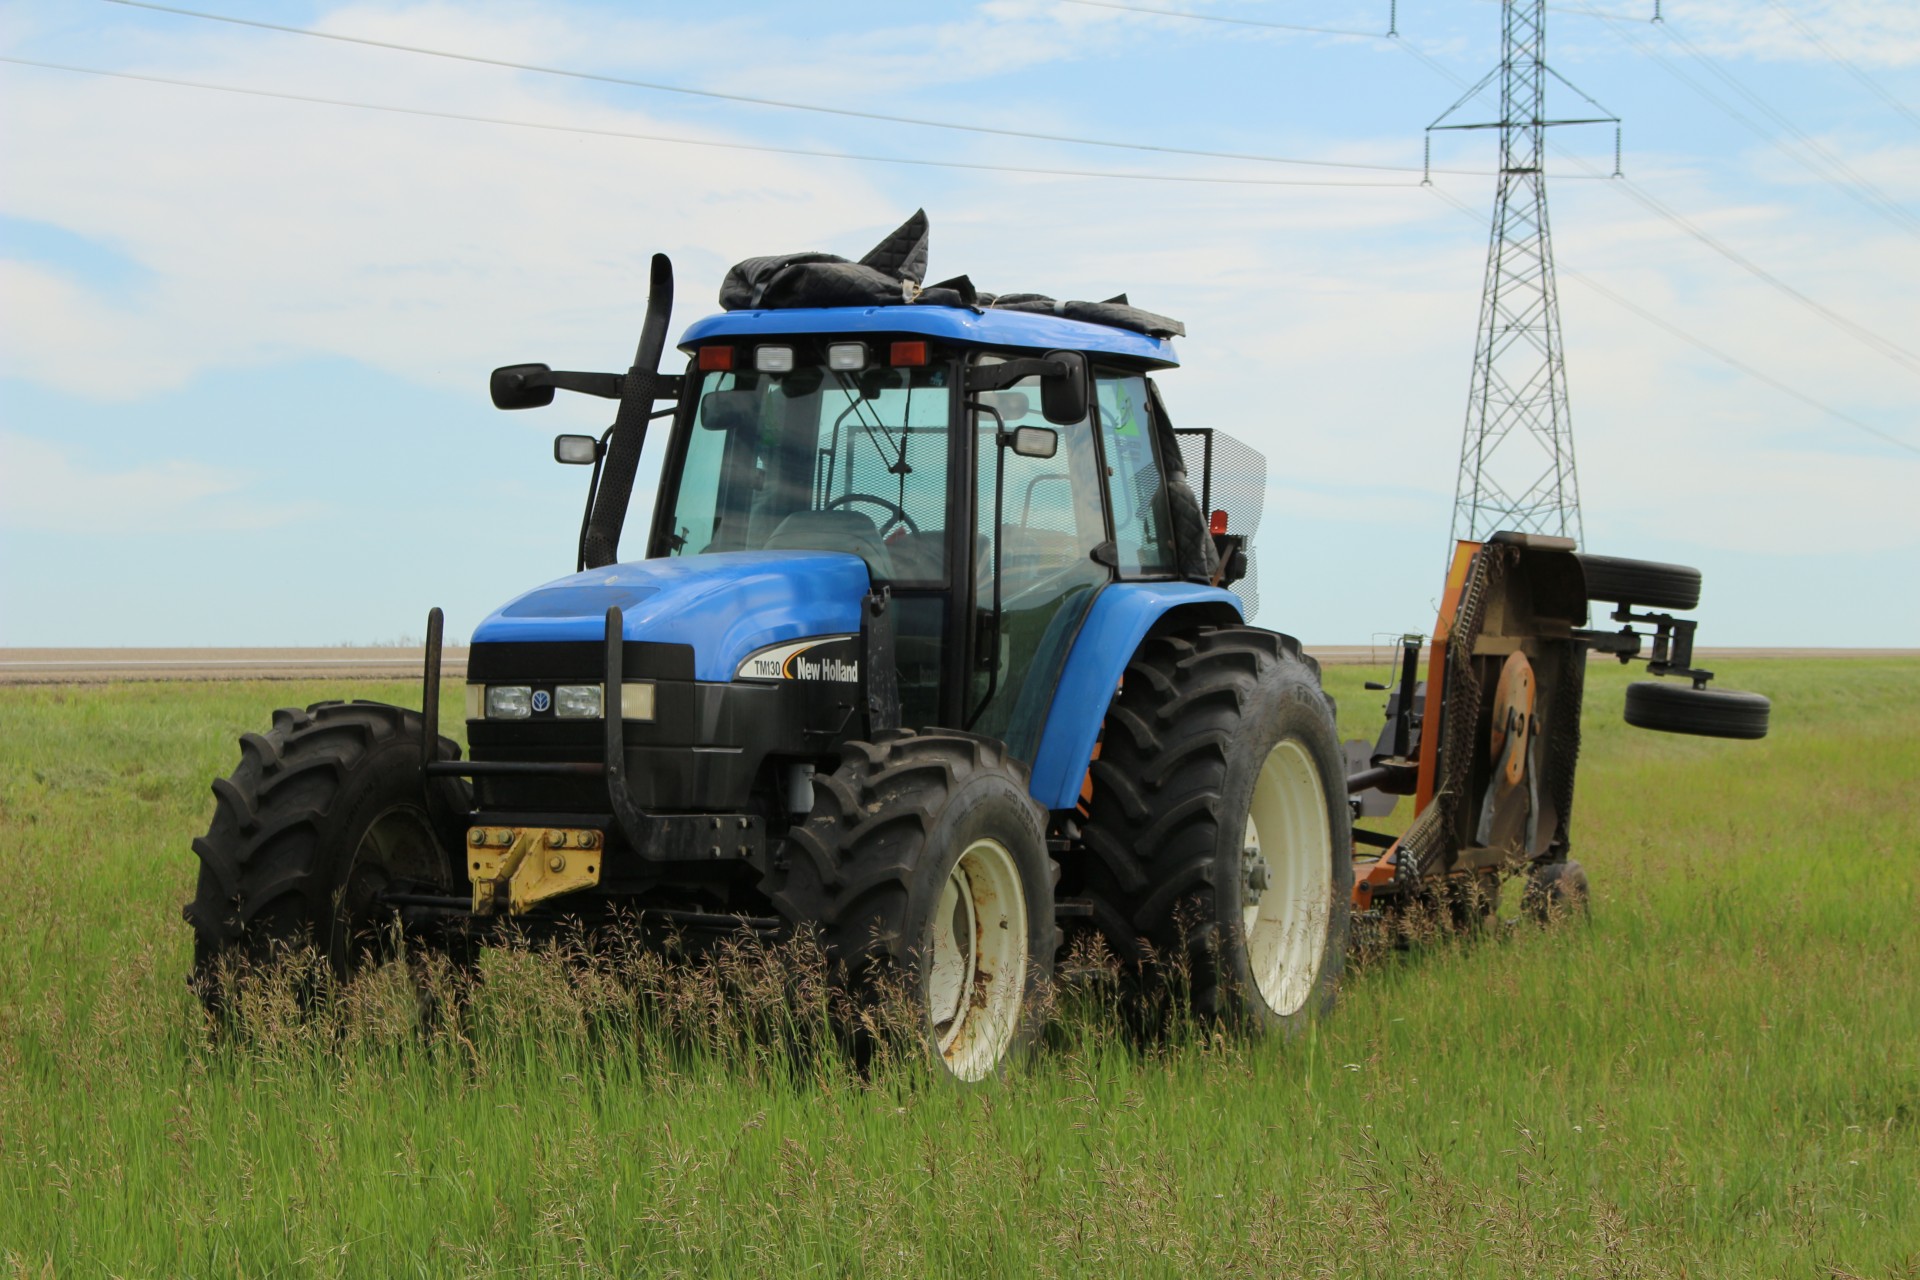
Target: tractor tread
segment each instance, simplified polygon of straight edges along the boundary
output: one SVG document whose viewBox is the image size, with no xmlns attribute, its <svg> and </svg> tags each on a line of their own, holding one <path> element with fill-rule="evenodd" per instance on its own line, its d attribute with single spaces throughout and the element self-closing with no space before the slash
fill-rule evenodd
<svg viewBox="0 0 1920 1280">
<path fill-rule="evenodd" d="M 1070 863 L 1063 893 L 1092 906 L 1092 924 L 1124 965 L 1175 965 L 1183 970 L 1194 1012 L 1211 1017 L 1227 1013 L 1234 999 L 1216 962 L 1223 932 L 1212 916 L 1220 862 L 1222 808 L 1241 728 L 1265 698 L 1281 664 L 1295 666 L 1294 689 L 1307 679 L 1318 690 L 1318 667 L 1292 637 L 1243 625 L 1150 636 L 1128 665 L 1120 690 L 1106 714 L 1099 756 L 1089 768 L 1093 784 L 1080 853 Z"/>
<path fill-rule="evenodd" d="M 425 727 L 417 711 L 359 700 L 315 704 L 304 710 L 282 708 L 274 711 L 269 732 L 241 734 L 239 763 L 228 777 L 213 782 L 214 811 L 207 832 L 191 841 L 200 869 L 195 895 L 181 913 L 196 937 L 193 983 L 211 1005 L 216 998 L 210 980 L 223 957 L 233 956 L 245 963 L 270 959 L 277 951 L 309 941 L 323 944 L 332 912 L 329 843 L 353 796 L 364 793 L 367 780 L 355 780 L 376 752 L 391 760 L 396 743 L 417 743 Z M 443 736 L 438 744 L 439 759 L 459 759 L 459 746 Z"/>
</svg>

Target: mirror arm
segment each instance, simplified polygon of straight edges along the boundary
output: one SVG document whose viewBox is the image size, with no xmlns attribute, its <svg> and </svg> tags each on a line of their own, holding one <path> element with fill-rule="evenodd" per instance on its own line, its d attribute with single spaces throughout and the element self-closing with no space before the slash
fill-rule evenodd
<svg viewBox="0 0 1920 1280">
<path fill-rule="evenodd" d="M 1064 376 L 1068 370 L 1062 361 L 1035 358 L 1019 358 L 992 365 L 974 365 L 967 369 L 965 383 L 966 391 L 993 391 L 1006 389 L 1029 377 L 1043 378 Z"/>
<path fill-rule="evenodd" d="M 610 425 L 600 436 L 585 501 L 585 505 L 576 546 L 576 573 L 585 572 L 586 540 L 608 443 L 614 428 Z"/>
<path fill-rule="evenodd" d="M 500 380 L 503 390 L 520 391 L 550 388 L 617 400 L 621 397 L 626 375 L 613 373 L 548 370 L 540 372 L 506 374 Z M 681 393 L 683 375 L 662 375 L 656 381 L 655 398 L 677 401 Z"/>
</svg>

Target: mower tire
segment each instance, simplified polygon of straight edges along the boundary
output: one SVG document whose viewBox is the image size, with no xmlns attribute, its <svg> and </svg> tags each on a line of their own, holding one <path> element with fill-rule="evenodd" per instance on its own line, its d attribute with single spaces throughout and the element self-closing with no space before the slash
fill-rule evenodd
<svg viewBox="0 0 1920 1280">
<path fill-rule="evenodd" d="M 1578 553 L 1576 557 L 1584 570 L 1587 599 L 1654 609 L 1692 610 L 1698 606 L 1701 592 L 1701 573 L 1696 569 L 1681 565 Z"/>
<path fill-rule="evenodd" d="M 1353 877 L 1344 763 L 1331 703 L 1320 687 L 1318 668 L 1291 637 L 1250 627 L 1226 627 L 1152 637 L 1135 654 L 1105 721 L 1085 830 L 1086 853 L 1075 865 L 1070 892 L 1092 902 L 1094 921 L 1123 961 L 1155 963 L 1185 983 L 1195 1015 L 1291 1034 L 1332 1006 L 1346 951 Z"/>
<path fill-rule="evenodd" d="M 1671 733 L 1748 740 L 1764 738 L 1769 730 L 1770 702 L 1764 695 L 1734 690 L 1695 688 L 1690 685 L 1640 680 L 1627 685 L 1624 714 L 1626 722 L 1637 727 Z"/>
<path fill-rule="evenodd" d="M 814 779 L 815 802 L 805 822 L 794 829 L 766 887 L 779 913 L 795 931 L 815 930 L 844 1005 L 846 1029 L 857 1046 L 865 1035 L 859 1016 L 877 1001 L 904 997 L 908 1015 L 922 1027 L 931 1055 L 957 1080 L 973 1082 L 993 1075 L 1037 1037 L 1045 1020 L 1040 995 L 1049 983 L 1061 937 L 1055 921 L 1054 887 L 1059 873 L 1045 842 L 1046 813 L 1029 795 L 1026 769 L 995 740 L 947 730 L 900 731 L 873 742 L 844 743 L 838 768 Z"/>
<path fill-rule="evenodd" d="M 1536 864 L 1529 869 L 1525 888 L 1522 895 L 1522 910 L 1528 917 L 1545 926 L 1576 915 L 1585 916 L 1589 905 L 1589 884 L 1583 868 L 1576 860 Z"/>
<path fill-rule="evenodd" d="M 443 895 L 465 891 L 464 856 L 455 832 L 428 812 L 422 769 L 423 722 L 419 713 L 380 703 L 356 701 L 316 703 L 305 711 L 278 709 L 269 733 L 242 735 L 240 763 L 230 776 L 214 781 L 215 811 L 208 832 L 192 842 L 201 863 L 195 896 L 182 910 L 195 935 L 192 986 L 217 1012 L 221 969 L 267 963 L 310 946 L 341 979 L 384 950 L 399 924 L 398 913 L 378 900 L 387 888 Z M 467 812 L 467 783 L 436 779 L 450 814 Z M 437 742 L 438 759 L 459 759 L 459 747 L 444 737 Z"/>
</svg>

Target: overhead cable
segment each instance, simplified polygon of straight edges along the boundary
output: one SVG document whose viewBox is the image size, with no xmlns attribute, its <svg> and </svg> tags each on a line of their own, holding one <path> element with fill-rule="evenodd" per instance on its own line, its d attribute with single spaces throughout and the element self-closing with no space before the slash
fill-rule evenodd
<svg viewBox="0 0 1920 1280">
<path fill-rule="evenodd" d="M 719 149 L 809 157 L 845 161 L 1061 177 L 1271 187 L 1325 187 L 1412 190 L 1418 185 L 1410 182 L 1375 182 L 1168 174 L 1132 171 L 1100 171 L 978 163 L 911 157 L 857 154 L 826 150 L 694 138 L 469 114 L 436 109 L 380 104 L 57 63 L 0 55 L 0 63 L 271 99 L 507 127 Z"/>
<path fill-rule="evenodd" d="M 1388 33 L 1321 27 L 1231 16 L 1191 12 L 1118 2 L 1118 0 L 1055 0 L 1060 3 L 1149 15 L 1258 28 L 1310 33 L 1368 38 L 1385 38 Z"/>
<path fill-rule="evenodd" d="M 154 3 L 149 0 L 106 0 L 122 6 L 302 36 L 545 75 L 751 105 L 969 133 L 1151 153 L 1278 164 L 1408 173 L 1421 172 L 1417 167 L 1320 160 L 1252 153 L 1219 151 L 1023 130 L 837 107 L 733 93 L 482 56 Z"/>
<path fill-rule="evenodd" d="M 1920 218 L 1862 175 L 1818 139 L 1810 136 L 1680 34 L 1671 23 L 1662 25 L 1669 39 L 1755 109 L 1770 118 L 1787 139 L 1771 132 L 1739 109 L 1711 91 L 1633 33 L 1625 20 L 1591 10 L 1571 9 L 1575 13 L 1604 20 L 1613 33 L 1751 132 L 1866 208 L 1912 235 L 1920 236 Z"/>
<path fill-rule="evenodd" d="M 1095 138 L 1025 129 L 1009 129 L 889 113 L 767 98 L 675 84 L 646 81 L 588 71 L 469 54 L 373 38 L 274 23 L 222 13 L 187 10 L 168 4 L 155 4 L 150 0 L 105 0 L 110 4 L 233 25 L 351 44 L 358 44 L 426 58 L 444 58 L 493 67 L 601 84 L 615 84 L 635 88 L 762 107 L 779 107 L 785 111 L 807 111 L 925 129 L 943 129 L 1008 138 L 1026 138 L 1035 142 L 1061 142 L 1070 146 L 1098 146 L 1124 152 L 1148 152 L 1160 155 L 1193 155 L 1202 159 L 1240 159 L 1264 165 L 1305 165 L 1314 169 L 1357 169 L 1371 173 L 1422 173 L 1417 165 L 1378 165 L 1343 159 L 1307 159 L 1298 155 L 1272 155 L 1255 152 L 1210 152 L 1185 146 L 1159 146 L 1150 142 L 1124 142 L 1115 138 Z M 1462 177 L 1493 177 L 1472 169 L 1434 169 L 1434 173 L 1448 173 Z M 977 169 L 995 169 L 995 165 L 957 165 Z M 932 163 L 902 159 L 898 163 Z M 1295 186 L 1309 186 L 1308 182 L 1296 182 Z M 1088 177 L 1109 177 L 1105 175 L 1084 175 Z"/>
<path fill-rule="evenodd" d="M 1793 23 L 1814 46 L 1892 109 L 1904 117 L 1916 127 L 1920 127 L 1920 114 L 1899 100 L 1856 64 L 1833 49 L 1807 24 L 1778 0 L 1770 0 L 1771 4 Z"/>
<path fill-rule="evenodd" d="M 1724 258 L 1827 321 L 1842 332 L 1910 372 L 1920 374 L 1920 356 L 1817 301 L 1734 250 L 1663 203 L 1630 179 L 1612 179 L 1609 185 L 1676 226 Z M 1468 82 L 1403 40 L 1395 43 L 1441 76 L 1463 89 Z M 1546 145 L 1571 163 L 1586 170 L 1588 175 L 1597 178 L 1603 176 L 1584 160 L 1551 141 Z"/>
<path fill-rule="evenodd" d="M 1618 293 L 1591 276 L 1561 263 L 1556 263 L 1556 271 L 1573 279 L 1675 337 L 1740 372 L 1840 422 L 1906 451 L 1920 455 L 1920 447 L 1810 396 L 1711 344 Z M 1437 187 L 1429 187 L 1434 194 L 1476 223 L 1481 222 L 1481 216 L 1462 201 Z"/>
</svg>

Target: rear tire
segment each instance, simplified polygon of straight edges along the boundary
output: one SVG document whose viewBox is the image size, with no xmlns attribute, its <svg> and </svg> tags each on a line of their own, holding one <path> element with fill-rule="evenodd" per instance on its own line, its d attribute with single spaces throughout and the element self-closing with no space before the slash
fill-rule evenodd
<svg viewBox="0 0 1920 1280">
<path fill-rule="evenodd" d="M 1087 855 L 1075 869 L 1073 892 L 1093 900 L 1095 920 L 1123 960 L 1139 963 L 1153 955 L 1185 967 L 1195 1014 L 1291 1032 L 1332 1007 L 1346 949 L 1353 875 L 1344 765 L 1329 701 L 1320 688 L 1318 669 L 1292 638 L 1253 628 L 1233 627 L 1151 638 L 1134 657 L 1106 719 L 1085 832 Z"/>
<path fill-rule="evenodd" d="M 1689 685 L 1640 680 L 1627 685 L 1624 718 L 1629 725 L 1663 732 L 1744 740 L 1764 739 L 1769 729 L 1770 701 L 1761 694 L 1726 689 L 1696 689 Z"/>
<path fill-rule="evenodd" d="M 795 930 L 816 929 L 837 987 L 855 1012 L 847 1028 L 859 1049 L 866 1034 L 856 1014 L 889 994 L 904 994 L 934 1059 L 962 1082 L 987 1078 L 1033 1041 L 1045 1020 L 1040 995 L 1050 981 L 1060 936 L 1053 917 L 1056 870 L 1045 843 L 1045 813 L 1028 793 L 1026 771 L 994 740 L 948 731 L 930 731 L 844 744 L 840 767 L 815 779 L 815 802 L 808 819 L 789 834 L 784 865 L 766 885 L 777 910 Z"/>
<path fill-rule="evenodd" d="M 1588 599 L 1651 608 L 1687 611 L 1698 607 L 1702 583 L 1700 571 L 1688 566 L 1580 553 L 1576 556 L 1584 572 Z"/>
<path fill-rule="evenodd" d="M 281 709 L 269 733 L 242 735 L 240 764 L 230 776 L 213 783 L 216 808 L 208 832 L 192 843 L 201 863 L 196 893 L 182 913 L 195 932 L 193 987 L 217 1011 L 222 969 L 267 963 L 311 946 L 336 977 L 343 977 L 386 951 L 399 915 L 378 905 L 378 894 L 389 888 L 441 894 L 453 893 L 465 860 L 428 810 L 421 766 L 424 725 L 418 713 L 383 704 L 357 701 L 313 704 L 306 712 Z M 435 780 L 451 813 L 468 810 L 465 782 Z M 438 759 L 459 759 L 457 744 L 443 737 L 437 744 Z"/>
</svg>

